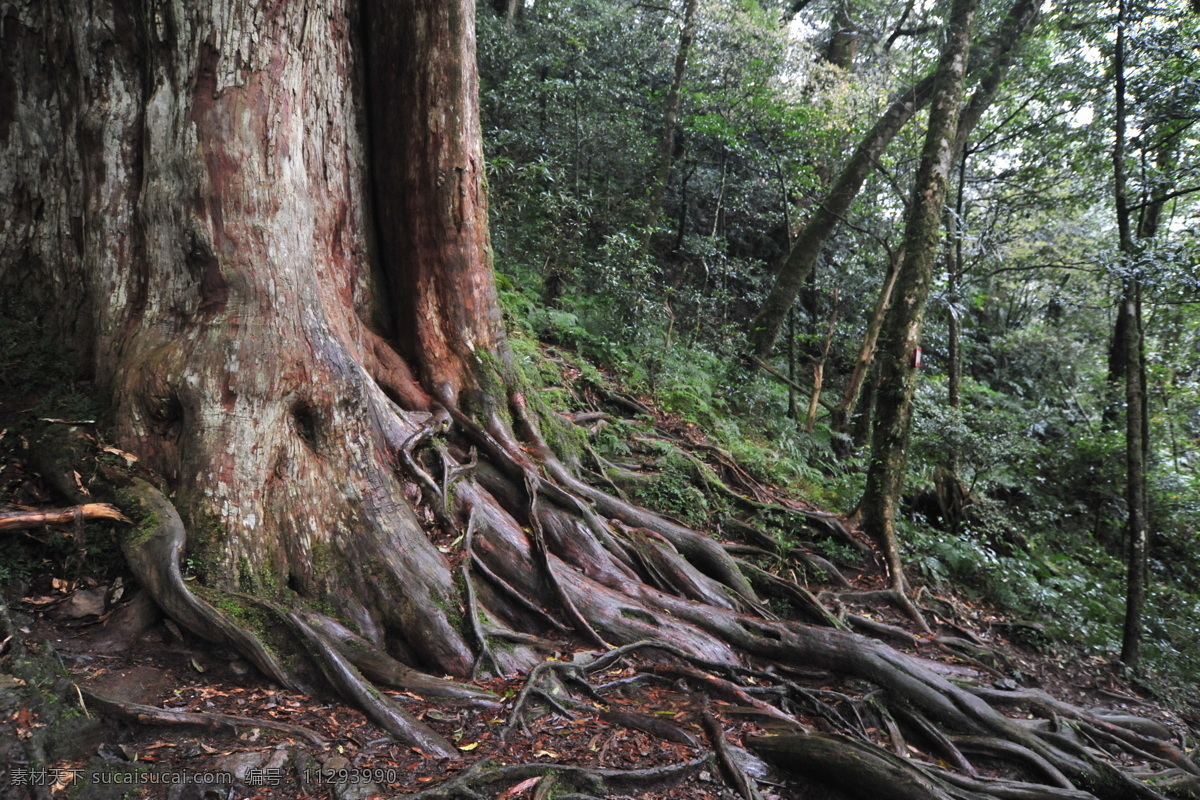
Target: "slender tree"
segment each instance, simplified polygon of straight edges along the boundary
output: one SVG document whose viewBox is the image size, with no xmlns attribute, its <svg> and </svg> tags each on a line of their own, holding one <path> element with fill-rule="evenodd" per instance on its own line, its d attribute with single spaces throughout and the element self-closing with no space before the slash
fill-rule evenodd
<svg viewBox="0 0 1200 800">
<path fill-rule="evenodd" d="M 901 593 L 905 590 L 902 564 L 893 524 L 902 486 L 919 365 L 920 344 L 925 308 L 938 251 L 948 182 L 954 159 L 959 110 L 962 101 L 968 49 L 977 8 L 975 0 L 955 0 L 947 25 L 947 38 L 937 68 L 926 137 L 907 218 L 903 247 L 905 255 L 881 335 L 881 378 L 877 393 L 875 423 L 865 492 L 861 507 L 865 528 L 886 554 L 893 589 Z"/>
<path fill-rule="evenodd" d="M 662 211 L 662 203 L 674 158 L 679 125 L 679 118 L 682 107 L 682 87 L 687 68 L 689 51 L 695 36 L 695 28 L 698 0 L 685 0 L 684 13 L 681 23 L 680 34 L 672 76 L 672 80 L 668 93 L 665 106 L 658 164 L 652 181 L 646 215 L 645 228 L 648 233 L 657 225 Z"/>
</svg>

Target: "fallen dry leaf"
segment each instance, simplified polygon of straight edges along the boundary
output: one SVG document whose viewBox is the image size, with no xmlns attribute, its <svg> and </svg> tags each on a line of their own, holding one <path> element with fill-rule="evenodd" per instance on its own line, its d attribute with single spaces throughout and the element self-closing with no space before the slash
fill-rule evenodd
<svg viewBox="0 0 1200 800">
<path fill-rule="evenodd" d="M 128 466 L 131 466 L 139 460 L 139 457 L 133 454 L 111 446 L 106 446 L 101 449 L 108 453 L 119 456 L 125 460 Z"/>
<path fill-rule="evenodd" d="M 543 776 L 536 776 L 525 780 L 506 790 L 497 796 L 496 800 L 507 800 L 520 794 L 525 792 L 538 784 Z"/>
</svg>

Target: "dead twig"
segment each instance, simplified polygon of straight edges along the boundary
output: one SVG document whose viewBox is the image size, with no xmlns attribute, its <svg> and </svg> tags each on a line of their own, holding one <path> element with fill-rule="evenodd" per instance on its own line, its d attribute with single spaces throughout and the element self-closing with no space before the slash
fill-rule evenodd
<svg viewBox="0 0 1200 800">
<path fill-rule="evenodd" d="M 73 524 L 79 520 L 106 519 L 129 523 L 129 519 L 122 514 L 119 509 L 109 504 L 101 503 L 91 503 L 71 507 L 33 511 L 14 511 L 0 513 L 0 531 L 30 529 L 49 524 Z"/>
</svg>

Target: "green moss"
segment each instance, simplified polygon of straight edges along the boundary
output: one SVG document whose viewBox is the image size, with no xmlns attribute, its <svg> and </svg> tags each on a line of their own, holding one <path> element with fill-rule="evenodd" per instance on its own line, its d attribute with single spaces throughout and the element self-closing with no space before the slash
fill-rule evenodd
<svg viewBox="0 0 1200 800">
<path fill-rule="evenodd" d="M 465 635 L 467 631 L 464 626 L 465 618 L 462 610 L 465 606 L 465 591 L 456 581 L 455 585 L 460 597 L 456 600 L 437 594 L 431 595 L 432 603 L 446 618 L 449 624 L 458 632 Z"/>
<path fill-rule="evenodd" d="M 694 465 L 682 456 L 672 453 L 659 462 L 660 473 L 654 478 L 635 487 L 632 496 L 639 503 L 657 511 L 674 516 L 693 527 L 702 527 L 725 512 L 724 504 L 717 498 L 712 497 L 696 486 Z"/>
<path fill-rule="evenodd" d="M 210 587 L 193 587 L 193 592 L 230 620 L 254 633 L 263 644 L 276 655 L 297 656 L 299 652 L 283 626 L 272 612 L 248 599 Z"/>
<path fill-rule="evenodd" d="M 659 626 L 659 620 L 652 614 L 642 609 L 630 608 L 622 608 L 619 615 L 623 618 L 637 621 L 654 626 Z"/>
<path fill-rule="evenodd" d="M 583 459 L 587 451 L 588 440 L 586 432 L 578 426 L 566 420 L 562 416 L 546 406 L 540 401 L 532 404 L 539 410 L 539 426 L 544 439 L 553 452 L 566 463 L 575 463 Z"/>
<path fill-rule="evenodd" d="M 131 488 L 116 491 L 117 505 L 133 523 L 133 527 L 124 529 L 121 537 L 124 542 L 135 546 L 147 542 L 158 533 L 161 521 L 157 513 L 150 509 L 138 492 Z"/>
<path fill-rule="evenodd" d="M 316 613 L 333 618 L 337 616 L 337 610 L 327 598 L 302 598 L 303 604 L 310 610 Z M 355 630 L 356 625 L 350 624 L 349 627 Z"/>
<path fill-rule="evenodd" d="M 216 582 L 216 578 L 224 573 L 224 559 L 227 551 L 228 539 L 228 530 L 217 515 L 206 512 L 197 512 L 189 515 L 187 543 L 187 555 L 189 564 L 196 577 L 202 581 L 210 583 Z M 180 505 L 188 507 L 193 505 L 181 500 Z"/>
<path fill-rule="evenodd" d="M 249 594 L 257 594 L 259 590 L 259 582 L 256 573 L 252 568 L 247 557 L 243 555 L 239 560 L 237 570 L 238 583 L 241 590 Z"/>
<path fill-rule="evenodd" d="M 479 362 L 479 367 L 476 371 L 483 390 L 500 397 L 506 396 L 508 389 L 524 390 L 530 388 L 526 375 L 519 365 L 510 363 L 488 350 L 478 349 L 475 354 Z"/>
<path fill-rule="evenodd" d="M 275 568 L 269 564 L 263 564 L 254 572 L 258 586 L 258 594 L 269 599 L 276 600 L 282 597 L 279 576 Z"/>
<path fill-rule="evenodd" d="M 313 575 L 325 576 L 322 582 L 328 585 L 350 586 L 355 584 L 355 577 L 350 574 L 349 566 L 330 543 L 318 541 L 313 541 L 309 551 L 309 556 Z M 371 570 L 377 569 L 376 565 L 368 564 L 366 569 Z M 372 576 L 382 580 L 382 574 L 377 574 Z"/>
<path fill-rule="evenodd" d="M 314 541 L 311 546 L 309 553 L 313 570 L 317 574 L 328 574 L 329 571 L 335 568 L 337 561 L 334 557 L 332 547 L 327 543 L 319 541 Z"/>
</svg>

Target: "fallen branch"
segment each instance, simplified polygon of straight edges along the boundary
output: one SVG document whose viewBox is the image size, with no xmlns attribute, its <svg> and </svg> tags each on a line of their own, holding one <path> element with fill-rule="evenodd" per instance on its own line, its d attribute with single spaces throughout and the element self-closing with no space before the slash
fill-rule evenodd
<svg viewBox="0 0 1200 800">
<path fill-rule="evenodd" d="M 437 785 L 413 794 L 405 796 L 406 800 L 448 800 L 459 797 L 478 798 L 480 791 L 541 776 L 554 776 L 556 792 L 566 788 L 569 793 L 556 795 L 567 798 L 573 791 L 595 796 L 618 794 L 639 794 L 672 786 L 689 777 L 709 761 L 710 756 L 706 754 L 692 761 L 640 770 L 619 770 L 593 769 L 557 764 L 522 764 L 499 766 L 489 761 L 478 762 L 463 772 Z"/>
<path fill-rule="evenodd" d="M 80 520 L 107 519 L 126 523 L 131 522 L 116 507 L 103 503 L 89 503 L 73 507 L 35 511 L 16 511 L 0 513 L 0 531 L 18 530 L 34 528 L 44 525 L 70 524 Z"/>
<path fill-rule="evenodd" d="M 642 714 L 616 710 L 598 712 L 597 716 L 606 722 L 642 732 L 659 739 L 685 745 L 699 750 L 700 744 L 694 736 L 682 728 L 665 720 Z"/>
</svg>

